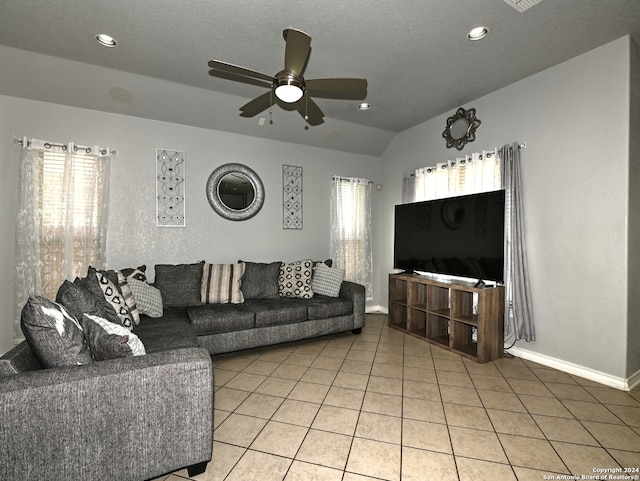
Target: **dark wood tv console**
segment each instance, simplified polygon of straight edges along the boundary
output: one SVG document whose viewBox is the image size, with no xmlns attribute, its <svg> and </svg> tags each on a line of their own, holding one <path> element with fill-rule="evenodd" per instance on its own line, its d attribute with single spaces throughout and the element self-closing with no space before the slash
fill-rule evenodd
<svg viewBox="0 0 640 481">
<path fill-rule="evenodd" d="M 500 286 L 496 287 L 474 287 L 475 283 L 449 282 L 413 274 L 389 274 L 389 326 L 423 340 L 480 363 L 485 363 L 502 357 L 504 350 L 504 288 Z M 477 309 L 474 313 L 474 294 L 477 298 Z M 477 341 L 473 340 L 473 330 L 477 330 Z"/>
</svg>

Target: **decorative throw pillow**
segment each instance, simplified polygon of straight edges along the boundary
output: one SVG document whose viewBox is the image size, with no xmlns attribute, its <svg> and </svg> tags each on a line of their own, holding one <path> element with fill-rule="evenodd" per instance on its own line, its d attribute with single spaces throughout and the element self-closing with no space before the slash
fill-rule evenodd
<svg viewBox="0 0 640 481">
<path fill-rule="evenodd" d="M 131 289 L 128 284 L 126 276 L 120 271 L 117 271 L 118 281 L 118 287 L 127 306 L 131 314 L 134 325 L 138 325 L 140 321 L 140 315 Z"/>
<path fill-rule="evenodd" d="M 294 298 L 301 298 L 308 299 L 313 296 L 312 283 L 313 261 L 309 260 L 301 260 L 290 263 L 282 263 L 280 268 L 279 283 L 279 294 L 281 297 Z"/>
<path fill-rule="evenodd" d="M 87 277 L 83 278 L 77 278 L 74 280 L 74 284 L 90 292 L 94 297 L 98 303 L 104 315 L 102 317 L 114 323 L 118 324 L 122 323 L 113 307 L 105 298 L 101 287 L 97 277 L 97 272 L 95 268 L 89 266 Z"/>
<path fill-rule="evenodd" d="M 129 277 L 128 280 L 129 287 L 131 288 L 137 306 L 140 314 L 155 318 L 163 316 L 163 307 L 162 298 L 160 290 L 144 282 L 131 277 Z"/>
<path fill-rule="evenodd" d="M 314 293 L 334 297 L 339 297 L 340 288 L 344 277 L 345 271 L 341 269 L 327 267 L 327 266 L 321 263 L 315 267 L 312 279 L 312 288 Z"/>
<path fill-rule="evenodd" d="M 242 279 L 241 288 L 245 300 L 256 299 L 279 299 L 279 285 L 278 280 L 280 273 L 281 262 L 265 263 L 246 262 L 240 261 L 238 262 L 245 264 L 245 272 Z"/>
<path fill-rule="evenodd" d="M 203 268 L 201 300 L 204 304 L 219 303 L 229 303 L 236 304 L 244 302 L 243 294 L 240 288 L 241 284 L 241 280 L 245 270 L 245 264 L 241 263 L 237 264 L 213 264 L 205 263 Z"/>
<path fill-rule="evenodd" d="M 66 310 L 63 306 L 40 296 L 30 296 L 21 313 L 21 327 L 27 341 L 34 355 L 43 368 L 50 368 L 81 365 L 93 362 L 90 352 L 84 338 L 82 327 Z"/>
<path fill-rule="evenodd" d="M 97 316 L 85 314 L 82 319 L 82 324 L 85 332 L 85 336 L 89 345 L 93 359 L 97 361 L 143 355 L 146 353 L 144 346 L 137 336 L 124 327 Z"/>
<path fill-rule="evenodd" d="M 114 283 L 110 281 L 106 275 L 97 270 L 96 275 L 105 299 L 112 306 L 118 317 L 121 325 L 130 330 L 133 328 L 133 318 L 128 308 L 122 295 Z"/>
<path fill-rule="evenodd" d="M 71 316 L 80 321 L 85 313 L 101 317 L 105 317 L 105 312 L 95 296 L 87 289 L 69 281 L 65 280 L 58 290 L 56 297 L 56 302 L 64 306 Z"/>
<path fill-rule="evenodd" d="M 192 264 L 167 265 L 163 264 L 155 266 L 155 285 L 161 292 L 164 305 L 171 307 L 180 307 L 197 306 L 202 304 L 201 297 L 201 287 L 204 261 Z"/>
<path fill-rule="evenodd" d="M 135 268 L 124 268 L 119 271 L 127 278 L 133 277 L 134 278 L 141 281 L 147 282 L 146 271 L 146 265 L 142 265 Z"/>
</svg>

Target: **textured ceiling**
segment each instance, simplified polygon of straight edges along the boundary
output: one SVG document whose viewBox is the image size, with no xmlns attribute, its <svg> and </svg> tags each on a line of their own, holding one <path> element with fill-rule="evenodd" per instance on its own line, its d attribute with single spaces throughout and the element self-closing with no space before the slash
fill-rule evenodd
<svg viewBox="0 0 640 481">
<path fill-rule="evenodd" d="M 398 132 L 465 104 L 481 96 L 627 34 L 640 40 L 640 0 L 546 0 L 521 14 L 501 0 L 397 0 L 393 1 L 341 0 L 310 1 L 213 0 L 0 0 L 0 45 L 44 54 L 232 95 L 228 116 L 238 116 L 241 104 L 263 93 L 264 89 L 208 76 L 207 60 L 221 60 L 272 75 L 282 69 L 284 54 L 283 29 L 290 26 L 304 31 L 312 37 L 310 58 L 304 77 L 361 77 L 369 80 L 367 101 L 374 107 L 366 112 L 358 111 L 355 101 L 317 99 L 327 122 L 337 120 L 391 132 Z M 490 28 L 488 38 L 470 43 L 465 34 L 478 24 Z M 118 40 L 117 48 L 101 48 L 94 39 L 96 33 L 108 33 Z M 240 126 L 257 124 L 258 118 L 241 120 Z"/>
</svg>

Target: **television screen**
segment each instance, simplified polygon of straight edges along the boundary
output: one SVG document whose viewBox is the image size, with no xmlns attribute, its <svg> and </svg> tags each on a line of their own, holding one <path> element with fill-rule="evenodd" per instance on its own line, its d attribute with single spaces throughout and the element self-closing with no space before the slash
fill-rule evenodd
<svg viewBox="0 0 640 481">
<path fill-rule="evenodd" d="M 435 273 L 502 282 L 504 278 L 504 190 L 493 191 L 395 206 L 394 261 L 394 268 L 410 271 Z"/>
</svg>

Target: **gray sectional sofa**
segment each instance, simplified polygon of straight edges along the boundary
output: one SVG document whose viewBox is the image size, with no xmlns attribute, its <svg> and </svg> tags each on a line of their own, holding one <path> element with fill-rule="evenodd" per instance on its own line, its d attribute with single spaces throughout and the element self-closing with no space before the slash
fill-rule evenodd
<svg viewBox="0 0 640 481">
<path fill-rule="evenodd" d="M 91 362 L 87 364 L 45 368 L 37 353 L 26 340 L 0 358 L 0 480 L 147 480 L 188 466 L 190 475 L 204 471 L 212 455 L 213 411 L 213 374 L 210 355 L 297 340 L 350 330 L 358 334 L 365 323 L 365 286 L 346 281 L 334 282 L 329 295 L 305 293 L 297 281 L 289 282 L 280 275 L 274 284 L 275 265 L 281 275 L 285 265 L 248 263 L 240 269 L 232 266 L 228 280 L 239 280 L 244 289 L 241 296 L 236 290 L 220 303 L 220 283 L 205 286 L 203 274 L 208 265 L 200 262 L 195 264 L 155 265 L 155 284 L 147 284 L 143 268 L 124 270 L 140 312 L 132 332 L 144 344 L 145 354 Z M 105 312 L 106 307 L 90 297 L 79 299 L 77 292 L 86 293 L 85 284 L 92 274 L 63 285 L 56 299 L 75 317 L 89 318 L 88 313 Z M 117 282 L 118 276 L 112 271 L 104 275 Z M 210 269 L 211 279 L 220 277 L 215 269 Z M 291 278 L 298 279 L 298 266 Z"/>
</svg>

